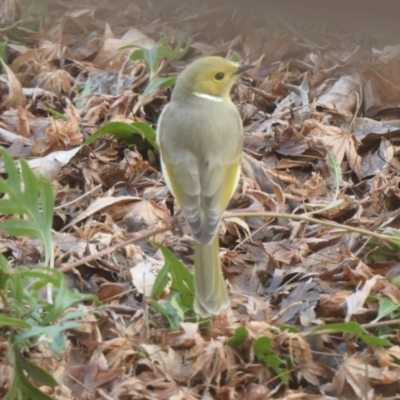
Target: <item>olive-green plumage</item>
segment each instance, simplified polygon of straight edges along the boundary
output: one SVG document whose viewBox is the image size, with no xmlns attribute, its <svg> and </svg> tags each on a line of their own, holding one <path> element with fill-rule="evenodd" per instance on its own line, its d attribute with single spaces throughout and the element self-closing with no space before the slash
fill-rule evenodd
<svg viewBox="0 0 400 400">
<path fill-rule="evenodd" d="M 159 120 L 157 135 L 160 148 L 162 169 L 167 185 L 179 204 L 191 229 L 195 242 L 195 311 L 201 316 L 216 315 L 229 306 L 229 299 L 224 283 L 219 256 L 218 227 L 223 214 L 236 188 L 239 179 L 243 141 L 242 123 L 238 112 L 229 95 L 232 85 L 240 73 L 253 66 L 243 66 L 219 57 L 205 57 L 192 63 L 179 75 L 169 104 L 165 107 Z"/>
</svg>

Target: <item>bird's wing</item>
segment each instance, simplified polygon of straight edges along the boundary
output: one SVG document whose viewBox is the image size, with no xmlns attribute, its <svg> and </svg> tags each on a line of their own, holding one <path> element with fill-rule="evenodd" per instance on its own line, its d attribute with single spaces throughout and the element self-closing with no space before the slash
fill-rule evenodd
<svg viewBox="0 0 400 400">
<path fill-rule="evenodd" d="M 230 200 L 236 189 L 240 175 L 240 152 L 235 159 L 226 160 L 226 163 L 220 163 L 225 160 L 218 160 L 218 164 L 211 165 L 207 168 L 202 168 L 201 183 L 201 210 L 203 211 L 201 227 L 200 243 L 210 243 L 216 232 L 223 214 Z"/>
<path fill-rule="evenodd" d="M 178 163 L 163 163 L 163 171 L 171 191 L 179 203 L 191 229 L 194 237 L 200 243 L 210 243 L 216 232 L 223 213 L 225 210 L 236 188 L 240 174 L 240 157 L 228 164 L 217 164 L 202 168 L 200 177 L 197 160 L 187 157 L 186 162 Z"/>
<path fill-rule="evenodd" d="M 164 177 L 169 188 L 179 204 L 186 219 L 195 237 L 201 232 L 202 219 L 201 216 L 201 199 L 200 192 L 201 192 L 198 166 L 196 158 L 190 154 L 187 154 L 185 161 L 181 162 L 168 163 L 162 160 L 162 168 Z M 180 153 L 182 157 L 182 150 Z"/>
</svg>

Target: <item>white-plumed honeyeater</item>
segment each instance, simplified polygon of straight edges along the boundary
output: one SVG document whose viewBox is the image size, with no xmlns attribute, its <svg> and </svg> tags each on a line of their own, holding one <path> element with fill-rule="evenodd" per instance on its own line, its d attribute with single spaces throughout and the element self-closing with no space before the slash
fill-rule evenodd
<svg viewBox="0 0 400 400">
<path fill-rule="evenodd" d="M 229 305 L 229 298 L 225 286 L 219 256 L 218 228 L 223 214 L 236 189 L 240 174 L 243 139 L 242 123 L 238 112 L 230 97 L 230 91 L 239 74 L 254 66 L 248 65 L 241 65 L 219 57 L 210 56 L 199 59 L 192 63 L 179 75 L 169 104 L 164 108 L 158 123 L 157 135 L 160 148 L 162 169 L 166 183 L 179 204 L 190 227 L 195 242 L 194 251 L 195 273 L 195 295 L 194 310 L 202 317 L 218 314 Z"/>
</svg>

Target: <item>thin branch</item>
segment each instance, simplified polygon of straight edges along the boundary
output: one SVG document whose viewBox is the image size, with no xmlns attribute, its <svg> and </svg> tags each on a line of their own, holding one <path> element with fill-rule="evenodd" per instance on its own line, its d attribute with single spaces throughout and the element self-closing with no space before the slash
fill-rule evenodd
<svg viewBox="0 0 400 400">
<path fill-rule="evenodd" d="M 92 261 L 98 258 L 109 254 L 115 251 L 124 246 L 137 242 L 146 240 L 153 236 L 169 231 L 172 227 L 170 224 L 169 226 L 148 232 L 144 234 L 135 236 L 130 239 L 126 241 L 107 248 L 97 253 L 83 258 L 72 263 L 64 264 L 58 270 L 64 273 L 71 270 L 81 265 Z"/>
<path fill-rule="evenodd" d="M 337 229 L 345 230 L 345 231 L 357 233 L 375 238 L 376 239 L 385 241 L 393 243 L 396 238 L 387 235 L 381 234 L 364 229 L 341 224 L 335 222 L 311 218 L 307 216 L 303 215 L 297 215 L 281 213 L 268 212 L 256 213 L 251 213 L 231 212 L 224 215 L 224 218 L 238 217 L 245 218 L 255 217 L 274 218 L 282 218 L 301 221 Z"/>
<path fill-rule="evenodd" d="M 237 212 L 224 213 L 223 218 L 241 217 L 244 218 L 258 217 L 269 218 L 282 218 L 307 222 L 307 223 L 316 224 L 336 229 L 340 229 L 345 231 L 352 232 L 367 236 L 390 243 L 394 243 L 395 237 L 381 234 L 364 229 L 345 225 L 330 221 L 321 220 L 302 215 L 297 215 L 281 213 L 268 212 L 256 213 L 249 212 L 245 213 Z M 168 226 L 139 235 L 133 237 L 126 241 L 107 248 L 95 254 L 83 258 L 72 263 L 64 264 L 58 269 L 62 272 L 67 272 L 79 266 L 111 253 L 126 245 L 146 240 L 153 236 L 166 232 L 172 229 L 172 225 L 168 225 Z"/>
</svg>

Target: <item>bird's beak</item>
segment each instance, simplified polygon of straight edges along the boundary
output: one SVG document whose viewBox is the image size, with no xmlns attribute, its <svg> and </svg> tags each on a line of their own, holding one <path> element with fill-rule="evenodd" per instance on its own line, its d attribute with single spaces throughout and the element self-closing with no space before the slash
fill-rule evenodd
<svg viewBox="0 0 400 400">
<path fill-rule="evenodd" d="M 239 65 L 238 70 L 233 74 L 237 75 L 235 74 L 240 74 L 246 71 L 247 70 L 254 68 L 256 67 L 253 65 L 247 65 L 241 64 L 243 65 Z"/>
</svg>

